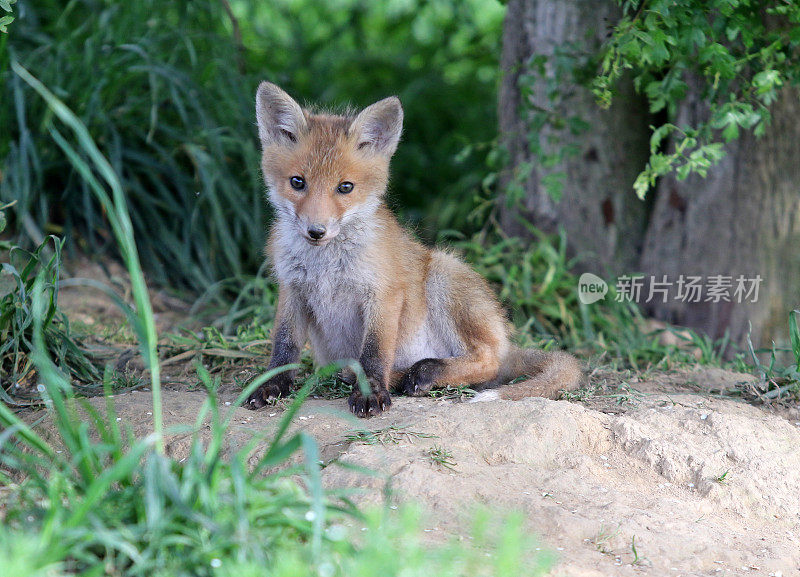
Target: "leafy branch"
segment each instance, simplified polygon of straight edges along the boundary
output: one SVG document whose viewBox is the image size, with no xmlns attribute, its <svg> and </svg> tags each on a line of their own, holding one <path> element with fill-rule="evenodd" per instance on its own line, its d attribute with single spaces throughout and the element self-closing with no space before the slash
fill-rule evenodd
<svg viewBox="0 0 800 577">
<path fill-rule="evenodd" d="M 665 113 L 667 120 L 663 125 L 652 127 L 650 160 L 633 187 L 643 198 L 659 178 L 674 171 L 680 181 L 694 173 L 702 176 L 725 156 L 724 145 L 740 136 L 743 129 L 761 137 L 770 123 L 770 107 L 778 98 L 783 87 L 800 81 L 800 4 L 783 0 L 619 0 L 624 15 L 613 29 L 600 54 L 600 70 L 591 87 L 601 106 L 608 107 L 613 99 L 615 88 L 623 76 L 632 77 L 636 89 L 646 97 L 652 113 Z M 675 124 L 679 106 L 690 94 L 706 104 L 698 119 L 679 125 Z"/>
<path fill-rule="evenodd" d="M 0 8 L 9 14 L 7 14 L 3 16 L 0 16 L 0 32 L 7 33 L 7 26 L 13 22 L 15 18 L 10 15 L 12 13 L 12 9 L 11 5 L 17 2 L 15 0 L 0 0 Z"/>
</svg>

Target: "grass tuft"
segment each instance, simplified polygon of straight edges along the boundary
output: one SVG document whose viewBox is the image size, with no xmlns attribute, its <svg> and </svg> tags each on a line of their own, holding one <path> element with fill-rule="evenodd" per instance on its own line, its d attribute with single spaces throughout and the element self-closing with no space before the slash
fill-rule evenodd
<svg viewBox="0 0 800 577">
<path fill-rule="evenodd" d="M 436 435 L 410 430 L 407 425 L 392 425 L 385 428 L 374 430 L 359 430 L 348 433 L 345 437 L 345 441 L 352 443 L 357 443 L 369 445 L 381 444 L 379 445 L 397 444 L 403 441 L 413 443 L 414 439 L 431 438 L 435 438 Z"/>
<path fill-rule="evenodd" d="M 46 347 L 55 357 L 55 361 L 62 371 L 80 384 L 84 390 L 96 390 L 101 375 L 76 337 L 72 334 L 68 320 L 58 309 L 58 293 L 63 241 L 55 237 L 50 237 L 32 252 L 15 247 L 10 247 L 8 262 L 3 262 L 0 274 L 0 386 L 0 400 L 8 404 L 25 405 L 38 402 L 41 379 L 32 359 L 34 326 L 32 313 L 34 284 L 40 279 L 46 305 L 42 320 L 42 339 Z"/>
<path fill-rule="evenodd" d="M 457 463 L 454 459 L 452 452 L 438 445 L 435 445 L 427 450 L 426 454 L 431 461 L 439 467 L 453 471 L 456 471 Z"/>
</svg>

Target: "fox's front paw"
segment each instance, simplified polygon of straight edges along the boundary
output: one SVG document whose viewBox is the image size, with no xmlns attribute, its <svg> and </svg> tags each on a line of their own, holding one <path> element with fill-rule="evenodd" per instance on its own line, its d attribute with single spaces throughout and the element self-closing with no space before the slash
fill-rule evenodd
<svg viewBox="0 0 800 577">
<path fill-rule="evenodd" d="M 271 380 L 262 385 L 253 392 L 244 403 L 244 406 L 253 410 L 261 408 L 268 404 L 270 400 L 288 396 L 290 387 L 290 381 L 285 381 Z"/>
<path fill-rule="evenodd" d="M 353 391 L 349 398 L 348 403 L 351 411 L 357 416 L 361 418 L 377 415 L 386 410 L 391 406 L 391 397 L 389 393 L 386 389 L 381 388 L 376 390 L 371 394 L 366 396 L 358 389 Z"/>
<path fill-rule="evenodd" d="M 406 394 L 412 396 L 422 396 L 428 393 L 443 370 L 444 362 L 440 359 L 429 358 L 421 360 L 414 364 L 402 377 L 399 384 L 401 390 Z"/>
</svg>

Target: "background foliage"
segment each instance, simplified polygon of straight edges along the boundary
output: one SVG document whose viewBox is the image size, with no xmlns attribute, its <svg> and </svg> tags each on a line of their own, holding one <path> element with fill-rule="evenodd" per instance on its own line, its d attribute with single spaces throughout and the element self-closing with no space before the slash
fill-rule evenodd
<svg viewBox="0 0 800 577">
<path fill-rule="evenodd" d="M 406 111 L 405 141 L 393 164 L 392 198 L 414 222 L 434 214 L 427 223 L 457 222 L 468 211 L 471 192 L 482 177 L 483 158 L 475 153 L 453 158 L 466 146 L 489 142 L 495 137 L 495 96 L 502 7 L 494 1 L 400 0 L 383 3 L 355 0 L 326 3 L 298 0 L 220 2 L 203 0 L 116 2 L 111 0 L 23 1 L 14 6 L 18 15 L 0 57 L 0 94 L 11 105 L 0 108 L 0 156 L 0 200 L 16 202 L 14 228 L 39 243 L 47 231 L 71 236 L 81 249 L 94 252 L 114 247 L 105 213 L 45 129 L 49 118 L 45 104 L 11 72 L 10 61 L 18 61 L 77 113 L 122 181 L 144 266 L 156 281 L 203 290 L 218 280 L 255 273 L 260 264 L 267 218 L 254 124 L 253 97 L 257 82 L 265 78 L 279 83 L 300 100 L 332 107 L 363 106 L 398 91 Z"/>
<path fill-rule="evenodd" d="M 654 186 L 658 178 L 673 171 L 681 181 L 693 172 L 702 176 L 724 156 L 723 144 L 737 138 L 742 130 L 751 130 L 757 135 L 763 135 L 770 125 L 770 106 L 778 97 L 781 87 L 800 83 L 800 6 L 790 1 L 738 0 L 619 0 L 624 15 L 615 26 L 600 54 L 600 73 L 592 80 L 595 94 L 602 105 L 610 104 L 615 85 L 626 75 L 632 76 L 636 89 L 646 97 L 652 114 L 661 114 L 652 131 L 650 160 L 633 186 L 641 198 Z M 693 98 L 703 103 L 696 118 L 676 118 L 677 106 L 688 98 Z M 667 149 L 664 145 L 671 138 L 673 144 Z"/>
</svg>

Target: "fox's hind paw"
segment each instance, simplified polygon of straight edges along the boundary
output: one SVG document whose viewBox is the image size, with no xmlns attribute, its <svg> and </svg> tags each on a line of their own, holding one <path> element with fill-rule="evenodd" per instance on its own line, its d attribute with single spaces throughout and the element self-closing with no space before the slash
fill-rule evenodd
<svg viewBox="0 0 800 577">
<path fill-rule="evenodd" d="M 384 389 L 378 389 L 372 394 L 365 396 L 361 391 L 357 389 L 349 396 L 348 403 L 351 411 L 358 417 L 363 418 L 371 416 L 375 416 L 389 409 L 392 403 L 390 393 Z"/>
<path fill-rule="evenodd" d="M 410 367 L 400 380 L 399 387 L 405 394 L 412 396 L 422 396 L 428 393 L 435 383 L 436 379 L 440 376 L 444 366 L 444 362 L 440 359 L 429 358 L 421 360 Z"/>
</svg>

